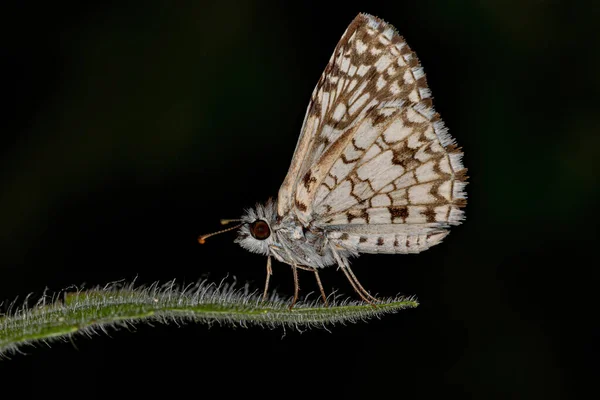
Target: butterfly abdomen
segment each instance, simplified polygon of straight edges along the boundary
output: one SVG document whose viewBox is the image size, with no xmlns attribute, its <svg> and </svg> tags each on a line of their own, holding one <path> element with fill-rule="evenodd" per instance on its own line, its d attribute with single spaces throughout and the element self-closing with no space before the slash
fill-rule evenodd
<svg viewBox="0 0 600 400">
<path fill-rule="evenodd" d="M 435 230 L 428 233 L 415 234 L 397 233 L 380 233 L 340 232 L 342 231 L 331 232 L 328 236 L 331 240 L 339 246 L 348 250 L 360 253 L 401 254 L 419 253 L 441 242 L 448 232 L 443 230 Z"/>
</svg>

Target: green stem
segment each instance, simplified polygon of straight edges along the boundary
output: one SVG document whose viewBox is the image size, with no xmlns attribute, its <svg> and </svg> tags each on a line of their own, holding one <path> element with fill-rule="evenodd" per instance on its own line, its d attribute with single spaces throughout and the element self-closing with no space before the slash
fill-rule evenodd
<svg viewBox="0 0 600 400">
<path fill-rule="evenodd" d="M 33 308 L 25 306 L 0 318 L 0 353 L 15 352 L 22 345 L 69 337 L 77 333 L 93 333 L 106 328 L 132 324 L 141 321 L 151 322 L 156 321 L 165 323 L 182 320 L 245 326 L 252 324 L 267 327 L 280 327 L 306 328 L 336 324 L 342 322 L 358 322 L 383 314 L 396 312 L 402 309 L 416 307 L 419 303 L 413 298 L 396 297 L 382 300 L 375 306 L 355 301 L 332 299 L 328 308 L 319 301 L 305 301 L 297 303 L 291 311 L 289 307 L 290 301 L 273 296 L 265 302 L 255 293 L 249 293 L 247 287 L 235 290 L 234 285 L 223 284 L 217 285 L 204 282 L 184 288 L 177 287 L 172 282 L 165 286 L 135 287 L 131 285 L 115 284 L 86 291 L 62 292 L 49 299 L 44 295 Z"/>
</svg>

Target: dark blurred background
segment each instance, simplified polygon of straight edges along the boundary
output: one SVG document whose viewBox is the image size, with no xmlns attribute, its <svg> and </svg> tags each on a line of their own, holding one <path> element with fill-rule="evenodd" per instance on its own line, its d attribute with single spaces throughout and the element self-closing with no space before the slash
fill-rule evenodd
<svg viewBox="0 0 600 400">
<path fill-rule="evenodd" d="M 92 398 L 156 394 L 205 398 L 210 395 L 319 396 L 378 398 L 432 397 L 553 399 L 578 397 L 597 380 L 600 330 L 594 305 L 600 280 L 596 258 L 599 193 L 597 159 L 600 143 L 598 111 L 600 57 L 597 3 L 581 1 L 421 1 L 350 2 L 115 2 L 75 4 L 16 2 L 2 5 L 2 88 L 0 182 L 0 301 L 81 283 L 91 286 L 124 279 L 146 284 L 173 279 L 190 283 L 204 277 L 216 281 L 228 276 L 261 289 L 266 260 L 233 244 L 233 233 L 210 239 L 204 247 L 197 244 L 197 235 L 220 229 L 219 218 L 238 218 L 244 209 L 276 195 L 289 164 L 311 92 L 345 28 L 358 12 L 369 12 L 393 24 L 417 53 L 427 74 L 436 107 L 464 151 L 469 174 L 467 220 L 440 245 L 422 254 L 405 256 L 365 255 L 354 262 L 354 270 L 367 288 L 382 295 L 409 294 L 420 298 L 421 307 L 367 323 L 282 335 L 282 330 L 236 329 L 201 325 L 138 327 L 134 333 L 122 330 L 103 336 L 35 348 L 0 364 L 0 380 L 5 388 L 21 378 L 34 383 L 18 386 L 22 399 L 56 392 Z M 326 289 L 354 295 L 344 276 L 332 268 L 321 273 Z M 291 273 L 286 265 L 275 264 L 273 286 L 282 296 L 292 294 Z M 302 273 L 304 293 L 317 289 L 310 275 Z"/>
</svg>

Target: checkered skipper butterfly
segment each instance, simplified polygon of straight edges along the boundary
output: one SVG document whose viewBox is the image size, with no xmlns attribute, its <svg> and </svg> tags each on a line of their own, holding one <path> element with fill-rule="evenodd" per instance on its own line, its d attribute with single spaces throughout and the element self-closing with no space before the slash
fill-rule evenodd
<svg viewBox="0 0 600 400">
<path fill-rule="evenodd" d="M 312 95 L 288 173 L 279 191 L 278 199 L 249 210 L 238 220 L 222 220 L 222 224 L 237 221 L 240 225 L 198 238 L 202 244 L 208 236 L 234 229 L 239 229 L 236 242 L 249 251 L 267 256 L 267 276 L 264 293 L 267 297 L 272 257 L 292 267 L 295 286 L 292 308 L 298 297 L 298 269 L 313 270 L 326 305 L 327 301 L 318 273 L 319 268 L 336 265 L 344 272 L 354 289 L 364 301 L 371 303 L 378 301 L 364 289 L 350 268 L 349 258 L 364 253 L 419 253 L 440 242 L 448 233 L 449 225 L 459 225 L 464 218 L 461 208 L 466 205 L 466 171 L 461 162 L 462 154 L 432 106 L 431 95 L 422 69 L 415 54 L 392 26 L 371 15 L 359 14 L 349 26 L 339 42 Z"/>
</svg>

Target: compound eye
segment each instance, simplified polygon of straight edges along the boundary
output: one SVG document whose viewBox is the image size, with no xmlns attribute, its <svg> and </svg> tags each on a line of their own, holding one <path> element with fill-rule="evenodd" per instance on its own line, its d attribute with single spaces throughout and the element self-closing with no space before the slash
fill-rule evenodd
<svg viewBox="0 0 600 400">
<path fill-rule="evenodd" d="M 263 240 L 267 239 L 270 235 L 270 229 L 267 223 L 263 220 L 257 220 L 251 224 L 250 227 L 250 231 L 253 237 L 258 240 Z"/>
</svg>

